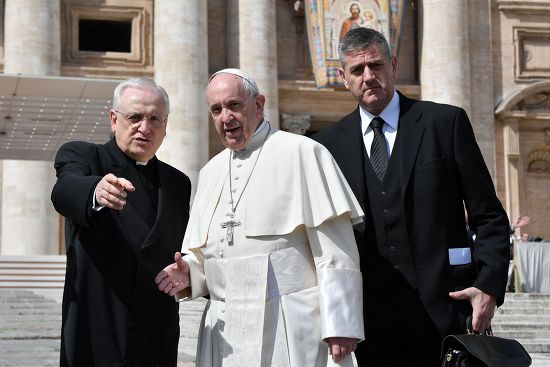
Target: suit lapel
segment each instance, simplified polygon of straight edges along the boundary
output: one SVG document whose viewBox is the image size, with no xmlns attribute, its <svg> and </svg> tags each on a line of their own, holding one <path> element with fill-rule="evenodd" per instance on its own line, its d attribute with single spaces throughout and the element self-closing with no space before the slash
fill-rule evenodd
<svg viewBox="0 0 550 367">
<path fill-rule="evenodd" d="M 412 108 L 415 102 L 399 93 L 400 101 L 400 113 L 398 133 L 401 147 L 400 162 L 400 171 L 401 189 L 402 197 L 404 197 L 416 160 L 417 155 L 423 138 L 425 127 L 421 122 L 422 114 Z"/>
</svg>

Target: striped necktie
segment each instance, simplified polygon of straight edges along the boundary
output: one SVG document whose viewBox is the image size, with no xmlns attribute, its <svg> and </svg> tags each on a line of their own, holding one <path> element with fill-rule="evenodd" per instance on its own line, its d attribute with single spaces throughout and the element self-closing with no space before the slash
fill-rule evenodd
<svg viewBox="0 0 550 367">
<path fill-rule="evenodd" d="M 370 125 L 373 130 L 374 134 L 373 140 L 371 146 L 370 157 L 371 164 L 378 178 L 382 181 L 386 171 L 388 164 L 388 155 L 387 144 L 382 129 L 385 122 L 383 119 L 377 116 L 371 121 Z"/>
</svg>

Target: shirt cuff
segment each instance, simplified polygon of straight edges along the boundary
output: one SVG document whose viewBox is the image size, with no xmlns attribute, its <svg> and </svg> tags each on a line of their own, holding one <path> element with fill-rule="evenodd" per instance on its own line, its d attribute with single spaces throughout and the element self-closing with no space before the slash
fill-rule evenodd
<svg viewBox="0 0 550 367">
<path fill-rule="evenodd" d="M 190 286 L 179 292 L 175 294 L 175 300 L 179 302 L 192 300 L 209 294 L 203 267 L 202 264 L 195 260 L 196 259 L 194 255 L 187 255 L 183 257 L 183 260 L 187 262 L 189 266 L 190 276 Z"/>
<path fill-rule="evenodd" d="M 341 337 L 354 338 L 360 341 L 364 340 L 363 299 L 362 275 L 360 271 L 353 269 L 320 269 L 318 272 L 318 280 L 320 295 L 320 307 L 322 331 L 322 339 L 333 337 Z"/>
<path fill-rule="evenodd" d="M 92 201 L 92 210 L 96 211 L 97 212 L 104 208 L 106 206 L 104 205 L 98 205 L 96 201 L 96 196 L 97 184 L 94 190 Z"/>
</svg>

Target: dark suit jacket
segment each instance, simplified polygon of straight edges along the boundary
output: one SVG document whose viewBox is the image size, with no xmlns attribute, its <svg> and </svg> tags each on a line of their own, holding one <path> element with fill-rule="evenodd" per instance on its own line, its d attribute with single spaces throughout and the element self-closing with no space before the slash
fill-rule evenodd
<svg viewBox="0 0 550 367">
<path fill-rule="evenodd" d="M 400 94 L 400 114 L 398 132 L 400 136 L 401 154 L 398 158 L 402 200 L 404 206 L 409 244 L 416 276 L 419 295 L 435 325 L 443 335 L 456 328 L 456 315 L 462 307 L 448 297 L 448 292 L 474 286 L 496 297 L 499 305 L 503 303 L 509 260 L 509 223 L 505 212 L 496 196 L 492 180 L 484 162 L 466 113 L 457 107 L 409 99 Z M 312 137 L 326 146 L 333 155 L 366 213 L 366 232 L 374 230 L 369 224 L 380 222 L 374 213 L 370 213 L 363 161 L 364 144 L 362 139 L 360 113 L 358 109 L 336 124 Z M 449 264 L 448 248 L 469 247 L 466 232 L 463 201 L 467 207 L 470 227 L 477 233 L 475 244 L 475 263 L 453 266 Z M 356 231 L 355 235 L 359 249 L 365 282 L 365 297 L 370 302 L 376 302 L 376 295 L 369 295 L 369 286 L 376 282 L 383 284 L 385 280 L 372 273 L 363 258 L 367 252 L 375 251 L 376 244 L 366 244 L 370 249 L 365 249 L 365 231 Z"/>
<path fill-rule="evenodd" d="M 157 289 L 154 280 L 157 273 L 173 261 L 174 253 L 180 250 L 188 219 L 191 181 L 183 173 L 155 158 L 158 169 L 158 208 L 154 227 L 150 227 L 145 217 L 155 209 L 132 162 L 122 153 L 113 139 L 104 145 L 99 145 L 82 142 L 71 142 L 64 145 L 58 151 L 55 162 L 58 178 L 52 192 L 52 201 L 57 211 L 66 218 L 67 269 L 63 301 L 61 366 L 176 366 L 179 335 L 178 303 Z M 91 211 L 92 197 L 97 184 L 107 172 L 128 179 L 136 188 L 135 192 L 128 193 L 126 206 L 120 211 L 105 208 L 98 212 Z"/>
</svg>

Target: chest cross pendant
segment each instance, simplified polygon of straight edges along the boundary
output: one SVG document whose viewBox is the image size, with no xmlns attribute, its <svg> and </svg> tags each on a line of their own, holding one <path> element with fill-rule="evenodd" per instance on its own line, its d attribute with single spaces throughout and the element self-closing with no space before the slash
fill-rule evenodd
<svg viewBox="0 0 550 367">
<path fill-rule="evenodd" d="M 237 226 L 241 225 L 241 221 L 233 219 L 231 215 L 230 219 L 226 221 L 221 223 L 221 228 L 227 228 L 226 238 L 230 246 L 233 242 L 233 228 Z"/>
</svg>

